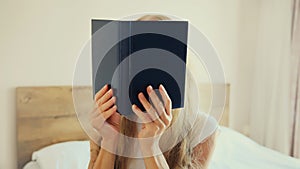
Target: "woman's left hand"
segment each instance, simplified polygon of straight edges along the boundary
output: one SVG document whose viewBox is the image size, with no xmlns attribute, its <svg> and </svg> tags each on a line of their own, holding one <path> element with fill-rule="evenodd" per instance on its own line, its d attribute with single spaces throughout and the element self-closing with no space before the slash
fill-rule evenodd
<svg viewBox="0 0 300 169">
<path fill-rule="evenodd" d="M 168 127 L 169 127 L 172 119 L 172 115 L 171 111 L 172 109 L 172 104 L 171 100 L 162 84 L 159 87 L 159 91 L 162 97 L 163 102 L 161 101 L 151 86 L 147 86 L 147 92 L 153 104 L 153 105 L 150 104 L 142 92 L 138 94 L 139 101 L 141 102 L 146 111 L 146 113 L 145 113 L 139 108 L 135 105 L 132 105 L 132 109 L 135 114 L 140 118 L 143 123 L 142 128 L 138 134 L 138 138 L 147 138 L 152 137 L 161 136 L 166 129 Z"/>
</svg>

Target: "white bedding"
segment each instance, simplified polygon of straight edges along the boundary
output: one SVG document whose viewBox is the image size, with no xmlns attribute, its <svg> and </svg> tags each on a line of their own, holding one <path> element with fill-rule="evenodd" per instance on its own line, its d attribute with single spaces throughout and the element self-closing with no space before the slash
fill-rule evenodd
<svg viewBox="0 0 300 169">
<path fill-rule="evenodd" d="M 259 145 L 250 139 L 230 129 L 223 127 L 221 127 L 219 136 L 218 137 L 215 151 L 210 164 L 209 169 L 300 169 L 300 160 L 289 157 Z M 89 145 L 87 140 L 83 142 L 70 142 L 62 143 L 50 146 L 33 153 L 32 157 L 33 161 L 27 164 L 24 169 L 81 169 L 86 168 L 89 160 Z"/>
<path fill-rule="evenodd" d="M 259 145 L 255 142 L 241 134 L 228 128 L 222 127 L 221 132 L 217 140 L 215 152 L 214 152 L 211 163 L 209 169 L 300 169 L 300 160 L 284 155 L 280 153 Z"/>
</svg>

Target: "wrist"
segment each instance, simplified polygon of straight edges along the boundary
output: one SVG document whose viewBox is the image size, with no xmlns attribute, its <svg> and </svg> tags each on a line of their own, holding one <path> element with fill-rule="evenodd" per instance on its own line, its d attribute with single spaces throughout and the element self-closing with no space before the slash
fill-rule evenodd
<svg viewBox="0 0 300 169">
<path fill-rule="evenodd" d="M 118 144 L 118 140 L 116 139 L 102 139 L 101 144 L 101 148 L 105 149 L 107 151 L 115 154 L 115 153 L 117 149 Z"/>
<path fill-rule="evenodd" d="M 139 140 L 141 141 L 139 142 L 141 151 L 144 157 L 150 157 L 155 156 L 161 154 L 162 154 L 159 144 L 159 139 L 149 138 L 144 138 Z"/>
</svg>

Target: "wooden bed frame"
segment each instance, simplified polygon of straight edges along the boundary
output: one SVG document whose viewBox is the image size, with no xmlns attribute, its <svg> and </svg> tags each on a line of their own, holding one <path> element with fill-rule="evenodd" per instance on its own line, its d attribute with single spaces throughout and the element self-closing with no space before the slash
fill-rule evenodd
<svg viewBox="0 0 300 169">
<path fill-rule="evenodd" d="M 21 169 L 25 164 L 31 160 L 32 153 L 46 146 L 60 142 L 76 140 L 87 140 L 88 138 L 82 129 L 76 115 L 74 108 L 72 94 L 72 86 L 51 86 L 49 87 L 18 87 L 16 90 L 17 121 L 18 163 L 18 168 Z M 202 99 L 199 106 L 203 108 L 203 111 L 208 111 L 210 98 L 211 98 L 209 85 L 200 85 L 199 90 L 204 97 L 209 99 Z M 220 124 L 228 127 L 229 107 L 229 84 L 225 86 L 227 95 L 225 109 Z M 83 87 L 79 89 L 84 93 L 90 93 L 91 87 Z M 80 97 L 86 97 L 90 94 L 84 94 Z"/>
</svg>

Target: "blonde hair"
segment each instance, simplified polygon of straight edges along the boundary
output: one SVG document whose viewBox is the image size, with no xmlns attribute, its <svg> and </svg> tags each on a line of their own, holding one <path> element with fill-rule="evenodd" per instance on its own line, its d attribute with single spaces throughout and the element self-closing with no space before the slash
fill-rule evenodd
<svg viewBox="0 0 300 169">
<path fill-rule="evenodd" d="M 163 15 L 145 15 L 136 20 L 139 21 L 159 21 L 168 20 L 172 20 L 168 17 Z"/>
<path fill-rule="evenodd" d="M 190 145 L 190 136 L 188 135 L 184 138 L 171 149 L 163 154 L 164 155 L 169 166 L 169 168 L 174 169 L 184 169 L 182 168 L 189 169 L 198 169 L 202 168 L 202 165 L 193 157 L 198 155 L 193 152 L 193 150 Z M 137 131 L 137 123 L 132 121 L 122 116 L 120 128 L 120 132 L 125 135 L 131 137 L 136 137 Z M 115 161 L 115 168 L 118 169 L 127 169 L 129 164 L 130 158 L 117 155 Z M 145 15 L 136 20 L 138 21 L 154 21 L 171 20 L 169 17 L 161 15 Z M 174 120 L 176 120 L 179 112 L 177 108 L 172 110 L 173 116 L 172 123 L 170 124 L 173 124 Z M 127 147 L 125 148 L 129 150 L 133 148 L 134 147 Z M 180 119 L 183 120 L 185 119 Z"/>
</svg>

